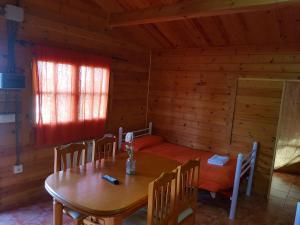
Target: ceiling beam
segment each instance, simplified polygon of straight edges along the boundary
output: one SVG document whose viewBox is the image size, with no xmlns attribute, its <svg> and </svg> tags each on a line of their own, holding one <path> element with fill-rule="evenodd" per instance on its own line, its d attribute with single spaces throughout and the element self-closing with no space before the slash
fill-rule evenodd
<svg viewBox="0 0 300 225">
<path fill-rule="evenodd" d="M 188 18 L 204 17 L 222 15 L 227 14 L 247 12 L 251 11 L 266 10 L 276 8 L 285 7 L 296 3 L 300 3 L 300 0 L 192 0 L 190 1 L 182 1 L 168 5 L 159 6 L 142 9 L 128 12 L 114 13 L 110 15 L 110 26 L 115 27 L 135 25 L 154 23 L 185 19 Z"/>
</svg>

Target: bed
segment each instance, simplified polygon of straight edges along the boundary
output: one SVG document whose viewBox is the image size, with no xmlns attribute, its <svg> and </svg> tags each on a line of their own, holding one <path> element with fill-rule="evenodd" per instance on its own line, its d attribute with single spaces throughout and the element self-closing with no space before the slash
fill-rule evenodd
<svg viewBox="0 0 300 225">
<path fill-rule="evenodd" d="M 166 142 L 162 137 L 152 134 L 152 123 L 149 123 L 149 127 L 139 130 L 133 131 L 134 137 L 133 145 L 135 151 L 141 151 L 160 156 L 183 163 L 191 159 L 200 159 L 199 183 L 198 188 L 209 191 L 213 197 L 217 193 L 228 193 L 231 200 L 230 218 L 234 220 L 239 190 L 239 186 L 241 179 L 248 179 L 247 190 L 246 194 L 250 197 L 254 170 L 257 148 L 257 142 L 253 142 L 253 148 L 249 155 L 245 157 L 241 154 L 236 157 L 230 157 L 229 161 L 223 166 L 216 166 L 208 164 L 207 161 L 210 157 L 214 155 L 215 153 L 207 151 L 198 150 Z M 120 150 L 124 149 L 124 138 L 125 134 L 120 126 L 119 130 L 118 147 Z"/>
</svg>

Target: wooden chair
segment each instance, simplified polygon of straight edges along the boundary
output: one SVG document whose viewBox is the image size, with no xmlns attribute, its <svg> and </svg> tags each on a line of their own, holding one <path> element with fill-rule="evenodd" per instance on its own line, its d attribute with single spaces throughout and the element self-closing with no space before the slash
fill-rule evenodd
<svg viewBox="0 0 300 225">
<path fill-rule="evenodd" d="M 175 207 L 176 201 L 177 175 L 175 171 L 170 173 L 164 173 L 158 178 L 154 181 L 149 184 L 148 197 L 148 207 L 146 211 L 146 209 L 142 209 L 135 213 L 124 221 L 123 225 L 132 225 L 136 224 L 143 225 L 173 225 L 176 214 Z"/>
<path fill-rule="evenodd" d="M 177 180 L 176 173 L 173 172 L 169 173 L 164 173 L 157 179 L 149 185 L 148 198 L 147 222 L 147 225 L 162 225 L 173 224 L 175 217 L 176 192 L 176 186 Z"/>
<path fill-rule="evenodd" d="M 115 136 L 111 135 L 107 135 L 99 139 L 97 139 L 93 141 L 93 143 L 92 162 L 96 165 L 97 161 L 101 162 L 102 159 L 105 159 L 114 158 L 116 153 L 117 139 Z M 99 224 L 103 225 L 105 224 L 105 220 L 101 218 L 97 218 L 93 216 L 86 217 L 83 221 L 85 225 L 99 225 Z"/>
<path fill-rule="evenodd" d="M 177 175 L 175 171 L 170 173 L 164 173 L 158 178 L 156 180 L 149 184 L 148 197 L 148 210 L 144 208 L 138 211 L 124 221 L 122 225 L 173 225 L 175 216 L 176 191 L 177 185 Z M 84 225 L 98 225 L 103 223 L 96 222 L 86 219 L 84 221 Z"/>
<path fill-rule="evenodd" d="M 85 165 L 87 162 L 87 145 L 84 143 L 72 143 L 70 144 L 54 148 L 55 154 L 54 169 L 54 173 L 59 171 L 64 170 L 64 171 L 69 168 L 73 168 L 77 167 L 81 165 Z M 68 164 L 68 160 L 69 162 L 69 167 Z"/>
<path fill-rule="evenodd" d="M 87 161 L 87 145 L 84 143 L 73 143 L 68 145 L 57 147 L 54 150 L 55 154 L 54 167 L 54 173 L 67 170 L 69 168 L 73 168 L 77 167 L 81 165 L 85 165 Z M 66 207 L 63 208 L 64 213 L 71 217 L 73 219 L 74 225 L 82 225 L 83 223 L 83 219 L 87 216 L 81 214 Z"/>
<path fill-rule="evenodd" d="M 105 225 L 105 221 L 103 219 L 94 217 L 92 216 L 90 216 L 88 217 L 83 220 L 83 224 L 86 225 Z"/>
<path fill-rule="evenodd" d="M 177 214 L 175 224 L 195 224 L 195 213 L 197 206 L 197 198 L 198 190 L 199 176 L 200 160 L 191 160 L 186 163 L 178 167 L 177 178 L 177 193 L 176 210 Z"/>
<path fill-rule="evenodd" d="M 92 162 L 95 163 L 98 161 L 101 161 L 101 159 L 114 158 L 116 153 L 117 142 L 117 138 L 114 136 L 112 137 L 105 137 L 93 141 L 93 145 Z"/>
</svg>

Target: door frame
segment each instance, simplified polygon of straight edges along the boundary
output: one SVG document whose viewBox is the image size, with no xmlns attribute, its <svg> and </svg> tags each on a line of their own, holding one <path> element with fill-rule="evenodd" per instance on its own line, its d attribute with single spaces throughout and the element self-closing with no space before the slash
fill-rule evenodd
<svg viewBox="0 0 300 225">
<path fill-rule="evenodd" d="M 283 83 L 283 88 L 281 100 L 280 107 L 280 111 L 277 124 L 276 138 L 275 141 L 273 157 L 272 161 L 272 165 L 271 169 L 269 185 L 268 192 L 268 200 L 270 196 L 270 193 L 273 176 L 274 170 L 275 158 L 276 160 L 277 146 L 279 137 L 279 133 L 282 116 L 283 105 L 284 101 L 284 97 L 286 93 L 286 87 L 288 82 L 295 82 L 300 83 L 300 80 L 290 79 L 282 79 Z"/>
</svg>

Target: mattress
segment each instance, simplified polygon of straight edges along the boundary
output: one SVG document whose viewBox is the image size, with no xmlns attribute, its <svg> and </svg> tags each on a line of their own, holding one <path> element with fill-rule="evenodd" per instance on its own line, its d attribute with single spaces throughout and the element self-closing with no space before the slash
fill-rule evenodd
<svg viewBox="0 0 300 225">
<path fill-rule="evenodd" d="M 197 150 L 190 148 L 174 144 L 167 142 L 161 137 L 153 135 L 149 135 L 134 139 L 133 145 L 135 151 L 141 151 L 156 155 L 162 157 L 177 161 L 177 162 L 184 163 L 192 159 L 200 159 L 199 184 L 199 188 L 212 192 L 218 192 L 222 191 L 227 190 L 233 187 L 235 171 L 236 163 L 236 158 L 232 158 L 223 166 L 219 166 L 211 165 L 207 163 L 208 159 L 216 153 L 207 151 Z"/>
</svg>

